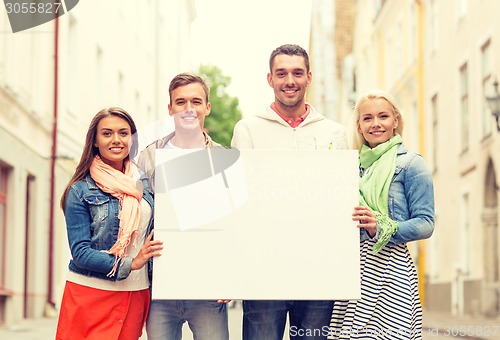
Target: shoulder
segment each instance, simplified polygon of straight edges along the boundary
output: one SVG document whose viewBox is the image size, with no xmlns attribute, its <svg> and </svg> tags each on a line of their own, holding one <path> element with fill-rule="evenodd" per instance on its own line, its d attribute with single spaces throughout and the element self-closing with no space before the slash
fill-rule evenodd
<svg viewBox="0 0 500 340">
<path fill-rule="evenodd" d="M 95 182 L 89 174 L 85 178 L 75 182 L 71 185 L 69 189 L 69 193 L 67 197 L 67 203 L 72 202 L 76 200 L 83 201 L 86 196 L 93 193 L 99 192 L 101 191 L 98 187 Z"/>
<path fill-rule="evenodd" d="M 98 188 L 93 178 L 92 178 L 89 173 L 85 178 L 75 182 L 71 185 L 71 189 L 78 191 L 76 192 L 81 192 L 88 191 L 91 189 Z"/>
<path fill-rule="evenodd" d="M 402 170 L 406 170 L 423 173 L 421 172 L 427 173 L 429 172 L 426 165 L 425 161 L 421 155 L 413 150 L 409 149 L 403 144 L 398 147 L 398 151 L 396 161 L 396 167 Z"/>
<path fill-rule="evenodd" d="M 252 115 L 254 116 L 249 116 L 242 119 L 236 123 L 235 127 L 239 127 L 250 126 L 258 124 L 261 124 L 270 119 L 260 115 Z"/>
<path fill-rule="evenodd" d="M 141 151 L 137 160 L 137 166 L 142 170 L 147 172 L 154 166 L 155 158 L 155 150 L 164 148 L 170 139 L 174 136 L 175 132 L 173 132 L 168 135 L 149 144 Z"/>
<path fill-rule="evenodd" d="M 151 185 L 151 183 L 148 177 L 141 177 L 140 181 L 142 185 L 143 197 L 144 195 L 154 197 L 154 190 Z"/>
<path fill-rule="evenodd" d="M 337 122 L 325 117 L 322 117 L 324 118 L 316 123 L 321 124 L 335 132 L 340 133 L 345 133 L 346 130 L 344 126 Z"/>
<path fill-rule="evenodd" d="M 206 146 L 210 148 L 223 148 L 225 147 L 216 142 L 212 139 L 208 133 L 204 132 L 204 134 L 206 138 Z"/>
<path fill-rule="evenodd" d="M 152 191 L 149 181 L 149 178 L 146 172 L 139 168 L 138 169 L 139 177 L 139 181 L 143 183 L 142 184 L 143 188 L 149 191 Z"/>
<path fill-rule="evenodd" d="M 337 122 L 331 119 L 326 117 L 322 114 L 318 112 L 315 108 L 310 105 L 310 117 L 311 123 L 323 126 L 328 128 L 336 132 L 345 133 L 345 129 L 344 126 Z"/>
<path fill-rule="evenodd" d="M 260 112 L 259 113 L 247 116 L 239 121 L 237 125 L 249 126 L 271 122 L 277 122 L 275 121 L 281 122 L 281 119 L 275 111 L 269 106 L 268 106 Z"/>
<path fill-rule="evenodd" d="M 151 152 L 152 149 L 154 153 L 154 151 L 155 149 L 164 148 L 165 146 L 168 142 L 175 134 L 175 131 L 166 136 L 151 143 L 144 149 L 149 151 L 147 152 Z"/>
<path fill-rule="evenodd" d="M 398 146 L 397 155 L 397 163 L 402 166 L 409 164 L 415 157 L 419 156 L 421 157 L 419 154 L 412 150 L 407 148 L 403 143 Z"/>
</svg>

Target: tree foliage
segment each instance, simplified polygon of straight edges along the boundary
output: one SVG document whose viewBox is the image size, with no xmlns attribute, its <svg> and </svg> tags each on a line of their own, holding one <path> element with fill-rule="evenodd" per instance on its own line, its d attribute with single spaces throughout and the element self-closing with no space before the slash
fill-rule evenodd
<svg viewBox="0 0 500 340">
<path fill-rule="evenodd" d="M 205 128 L 213 140 L 225 146 L 230 146 L 234 125 L 242 118 L 242 114 L 239 108 L 239 99 L 228 94 L 226 90 L 231 81 L 231 77 L 223 75 L 221 69 L 213 65 L 201 65 L 198 72 L 200 76 L 204 77 L 208 81 L 210 89 L 210 95 L 209 100 L 211 104 L 211 113 L 205 120 Z"/>
</svg>

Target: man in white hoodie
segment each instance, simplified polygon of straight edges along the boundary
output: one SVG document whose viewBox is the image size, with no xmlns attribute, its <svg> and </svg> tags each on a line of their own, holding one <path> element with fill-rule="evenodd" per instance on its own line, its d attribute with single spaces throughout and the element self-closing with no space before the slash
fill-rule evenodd
<svg viewBox="0 0 500 340">
<path fill-rule="evenodd" d="M 276 48 L 271 54 L 269 62 L 270 70 L 267 76 L 268 83 L 274 89 L 275 101 L 263 112 L 243 119 L 235 125 L 231 146 L 237 149 L 349 149 L 345 129 L 339 124 L 324 117 L 305 101 L 306 90 L 312 80 L 308 54 L 301 46 L 288 44 Z M 289 335 L 291 339 L 326 339 L 334 301 L 300 301 L 286 300 L 274 301 L 244 300 L 243 305 L 243 340 L 282 339 L 288 313 L 290 322 L 290 330 L 297 330 Z M 295 206 L 290 213 L 298 213 Z M 307 333 L 306 337 L 295 335 Z"/>
</svg>

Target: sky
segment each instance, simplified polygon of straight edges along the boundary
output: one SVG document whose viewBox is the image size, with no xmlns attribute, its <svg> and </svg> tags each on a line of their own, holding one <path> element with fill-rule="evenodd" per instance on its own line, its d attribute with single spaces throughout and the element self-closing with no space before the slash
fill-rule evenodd
<svg viewBox="0 0 500 340">
<path fill-rule="evenodd" d="M 278 46 L 288 43 L 298 44 L 307 50 L 309 43 L 311 8 L 311 0 L 195 0 L 196 8 L 196 17 L 192 26 L 192 48 L 194 65 L 209 64 L 218 66 L 224 75 L 231 77 L 231 83 L 228 89 L 228 94 L 239 98 L 240 108 L 244 116 L 254 114 L 261 111 L 273 101 L 274 97 L 272 88 L 268 84 L 266 79 L 269 68 L 268 63 L 270 53 Z"/>
</svg>

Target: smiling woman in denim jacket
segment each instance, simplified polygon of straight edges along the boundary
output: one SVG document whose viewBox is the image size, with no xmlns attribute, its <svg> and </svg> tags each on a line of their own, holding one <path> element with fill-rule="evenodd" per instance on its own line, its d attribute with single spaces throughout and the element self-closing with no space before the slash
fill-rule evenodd
<svg viewBox="0 0 500 340">
<path fill-rule="evenodd" d="M 355 133 L 355 148 L 360 150 L 360 206 L 356 207 L 352 219 L 359 222 L 361 245 L 361 300 L 337 301 L 334 306 L 331 323 L 331 339 L 422 339 L 422 311 L 418 289 L 418 277 L 406 243 L 431 237 L 434 227 L 434 198 L 432 177 L 420 155 L 407 149 L 402 142 L 403 119 L 399 108 L 390 94 L 380 91 L 372 91 L 358 100 L 354 108 L 355 125 L 357 129 Z"/>
<path fill-rule="evenodd" d="M 90 124 L 80 162 L 61 199 L 61 204 L 66 220 L 68 239 L 72 256 L 60 310 L 56 339 L 108 339 L 135 340 L 141 337 L 150 302 L 148 268 L 147 264 L 150 258 L 161 255 L 162 242 L 152 240 L 153 208 L 153 196 L 145 176 L 140 176 L 138 169 L 130 159 L 137 153 L 137 144 L 132 141 L 137 131 L 134 122 L 127 112 L 119 108 L 106 108 L 97 113 Z"/>
</svg>

